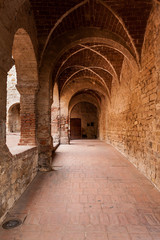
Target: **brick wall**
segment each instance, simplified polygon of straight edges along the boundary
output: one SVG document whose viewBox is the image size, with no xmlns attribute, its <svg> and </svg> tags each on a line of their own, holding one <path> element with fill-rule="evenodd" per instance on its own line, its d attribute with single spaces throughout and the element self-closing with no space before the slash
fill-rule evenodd
<svg viewBox="0 0 160 240">
<path fill-rule="evenodd" d="M 120 86 L 116 86 L 112 89 L 111 104 L 108 108 L 107 113 L 107 122 L 106 139 L 120 151 L 146 176 L 160 189 L 160 168 L 159 164 L 160 154 L 160 127 L 159 123 L 160 105 L 159 92 L 160 70 L 160 31 L 159 33 L 160 25 L 160 5 L 156 5 L 149 19 L 142 51 L 141 62 L 141 69 L 139 70 L 132 67 L 132 63 L 129 63 L 127 59 L 124 60 L 121 75 L 121 81 Z"/>
</svg>

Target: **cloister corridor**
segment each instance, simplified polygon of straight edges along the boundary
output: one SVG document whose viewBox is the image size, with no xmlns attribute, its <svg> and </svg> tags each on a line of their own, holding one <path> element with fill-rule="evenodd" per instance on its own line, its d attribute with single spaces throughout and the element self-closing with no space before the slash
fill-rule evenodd
<svg viewBox="0 0 160 240">
<path fill-rule="evenodd" d="M 160 240 L 160 194 L 149 180 L 145 177 L 122 155 L 110 145 L 98 140 L 73 140 L 70 145 L 61 145 L 54 154 L 53 171 L 46 173 L 40 171 L 30 185 L 7 215 L 8 219 L 13 216 L 22 220 L 23 224 L 16 228 L 9 230 L 0 229 L 0 240 Z"/>
</svg>

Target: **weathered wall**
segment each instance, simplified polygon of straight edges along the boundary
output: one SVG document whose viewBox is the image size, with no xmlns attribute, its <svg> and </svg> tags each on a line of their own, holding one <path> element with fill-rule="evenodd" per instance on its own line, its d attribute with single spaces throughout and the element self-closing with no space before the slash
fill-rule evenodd
<svg viewBox="0 0 160 240">
<path fill-rule="evenodd" d="M 139 71 L 132 67 L 132 63 L 125 59 L 123 65 L 121 76 L 121 81 L 120 86 L 113 86 L 112 89 L 111 104 L 108 108 L 107 119 L 106 139 L 113 145 L 128 157 L 129 160 L 142 172 L 160 189 L 160 152 L 160 96 L 159 90 L 160 74 L 160 31 L 159 33 L 160 25 L 160 6 L 156 5 L 149 19 L 142 51 L 141 63 L 142 67 Z"/>
<path fill-rule="evenodd" d="M 55 83 L 53 91 L 53 102 L 51 108 L 51 133 L 53 140 L 53 144 L 54 148 L 58 143 L 59 145 L 60 139 L 60 111 L 59 94 L 58 87 L 57 83 Z"/>
<path fill-rule="evenodd" d="M 85 102 L 81 102 L 74 106 L 71 112 L 71 118 L 80 118 L 81 120 L 81 128 L 82 138 L 93 139 L 97 138 L 98 136 L 98 121 L 97 110 L 95 106 L 93 104 Z M 92 123 L 94 124 L 91 124 Z"/>
<path fill-rule="evenodd" d="M 15 65 L 10 69 L 9 73 L 8 71 L 7 84 L 7 123 L 6 127 L 7 132 L 15 132 L 20 131 L 20 124 L 19 120 L 20 114 L 19 112 L 15 112 L 15 114 L 12 112 L 17 109 L 13 109 L 12 107 L 13 105 L 19 103 L 20 103 L 20 95 L 16 87 L 17 81 L 17 79 Z"/>
<path fill-rule="evenodd" d="M 15 64 L 8 73 L 7 82 L 7 113 L 9 109 L 13 104 L 21 102 L 20 101 L 20 95 L 16 87 L 17 81 L 17 77 L 16 73 Z"/>
<path fill-rule="evenodd" d="M 21 195 L 33 179 L 37 173 L 38 159 L 38 153 L 37 148 L 33 148 L 26 151 L 13 156 L 12 157 L 12 161 L 6 160 L 8 161 L 1 161 L 0 170 L 0 181 L 1 185 L 0 190 L 0 217 L 4 216 L 7 211 Z M 1 218 L 0 223 L 2 220 Z"/>
<path fill-rule="evenodd" d="M 26 30 L 32 41 L 35 52 L 37 52 L 36 30 L 35 27 L 32 12 L 29 1 L 19 1 L 15 0 L 11 1 L 7 0 L 0 6 L 0 60 L 0 84 L 1 82 L 0 91 L 0 219 L 13 204 L 15 200 L 19 197 L 36 174 L 35 166 L 37 165 L 37 150 L 33 150 L 33 151 L 14 156 L 10 153 L 8 148 L 6 145 L 6 120 L 7 98 L 7 74 L 11 68 L 14 64 L 12 57 L 12 48 L 15 34 L 19 28 Z M 23 54 L 19 55 L 20 58 Z"/>
</svg>

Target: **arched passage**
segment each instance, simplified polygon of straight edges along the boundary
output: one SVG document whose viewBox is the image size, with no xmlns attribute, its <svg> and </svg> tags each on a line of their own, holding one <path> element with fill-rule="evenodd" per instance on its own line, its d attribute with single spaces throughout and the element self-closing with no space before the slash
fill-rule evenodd
<svg viewBox="0 0 160 240">
<path fill-rule="evenodd" d="M 72 109 L 70 115 L 70 139 L 96 139 L 98 135 L 98 112 L 96 106 L 91 103 L 82 101 L 82 102 L 77 103 Z"/>
<path fill-rule="evenodd" d="M 21 127 L 20 114 L 20 103 L 15 103 L 17 104 L 12 105 L 9 110 L 8 113 L 8 131 L 11 132 L 20 132 Z"/>
<path fill-rule="evenodd" d="M 36 114 L 35 109 L 36 95 L 38 88 L 38 83 L 37 62 L 33 46 L 30 38 L 28 34 L 24 29 L 20 28 L 15 34 L 12 48 L 13 56 L 15 63 L 17 74 L 17 88 L 20 94 L 20 106 L 21 130 L 20 145 L 35 145 L 36 143 Z"/>
<path fill-rule="evenodd" d="M 112 11 L 110 7 L 100 1 L 84 1 L 83 3 L 72 8 L 59 17 L 59 20 L 55 22 L 55 25 L 51 27 L 50 32 L 44 45 L 42 52 L 40 66 L 40 83 L 41 87 L 38 98 L 38 113 L 39 117 L 38 122 L 38 137 L 40 153 L 40 165 L 50 165 L 51 159 L 52 144 L 51 129 L 51 102 L 50 100 L 52 97 L 49 89 L 56 81 L 59 87 L 61 120 L 61 129 L 63 132 L 61 130 L 61 139 L 66 137 L 68 134 L 68 106 L 66 107 L 68 100 L 63 95 L 63 89 L 67 86 L 70 95 L 74 94 L 72 87 L 75 84 L 72 84 L 76 79 L 81 78 L 96 79 L 96 84 L 102 86 L 103 95 L 105 100 L 103 105 L 105 110 L 112 93 L 112 87 L 116 85 L 118 89 L 121 77 L 121 72 L 124 60 L 127 59 L 132 63 L 136 70 L 140 67 L 139 55 L 141 51 L 141 39 L 138 39 L 135 43 L 133 40 L 132 35 L 125 25 L 124 19 L 121 18 L 116 11 Z M 82 17 L 84 21 L 76 20 L 73 25 L 71 24 L 79 11 L 83 12 Z M 104 14 L 104 18 L 98 23 L 97 20 L 100 12 L 96 10 L 98 6 Z M 109 23 L 111 14 L 113 17 L 115 26 L 107 24 Z M 88 88 L 89 84 L 87 81 L 84 81 L 84 88 Z M 99 118 L 105 122 L 105 116 Z M 95 18 L 91 18 L 93 13 L 95 13 Z M 89 14 L 85 14 L 89 8 Z M 101 116 L 105 112 L 101 111 Z M 93 88 L 94 82 L 93 80 L 92 86 Z M 39 130 L 43 129 L 43 133 Z M 80 58 L 82 61 L 78 62 Z M 93 60 L 91 64 L 90 60 Z M 43 98 L 45 95 L 45 101 Z"/>
<path fill-rule="evenodd" d="M 8 71 L 7 82 L 7 96 L 6 113 L 7 118 L 6 121 L 7 123 L 6 128 L 6 132 L 14 132 L 16 128 L 19 133 L 20 131 L 20 95 L 16 87 L 17 83 L 17 77 L 15 65 L 10 69 L 9 73 Z M 16 124 L 18 127 L 19 125 L 18 130 L 17 127 L 13 127 L 12 120 L 17 122 Z M 16 115 L 16 120 L 15 117 L 14 112 Z M 13 118 L 15 119 L 12 119 Z"/>
<path fill-rule="evenodd" d="M 69 114 L 71 110 L 71 106 L 74 106 L 76 102 L 77 103 L 81 102 L 84 100 L 82 99 L 85 95 L 85 98 L 88 102 L 92 104 L 92 101 L 100 113 L 101 101 L 101 99 L 105 97 L 108 101 L 109 103 L 109 97 L 108 99 L 107 93 L 103 85 L 97 82 L 96 79 L 86 78 L 88 77 L 84 78 L 81 77 L 68 82 L 61 93 L 60 98 L 60 109 L 61 121 L 60 126 L 61 134 L 60 139 L 61 143 L 65 144 L 69 142 Z M 73 89 L 72 90 L 72 91 L 69 90 Z M 98 125 L 100 125 L 99 122 Z M 71 87 L 72 84 L 72 89 Z"/>
</svg>

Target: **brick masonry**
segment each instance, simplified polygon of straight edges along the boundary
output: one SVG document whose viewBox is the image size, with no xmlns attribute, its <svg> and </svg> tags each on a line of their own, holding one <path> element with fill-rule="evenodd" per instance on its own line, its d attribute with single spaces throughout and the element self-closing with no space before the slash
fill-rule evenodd
<svg viewBox="0 0 160 240">
<path fill-rule="evenodd" d="M 32 15 L 30 9 L 30 5 L 28 1 L 3 1 L 0 5 L 1 20 L 0 29 L 1 34 L 0 41 L 0 80 L 1 84 L 0 89 L 0 185 L 0 217 L 1 221 L 7 212 L 9 208 L 11 208 L 16 200 L 20 197 L 37 173 L 38 159 L 38 151 L 36 147 L 30 149 L 30 150 L 17 154 L 11 154 L 11 153 L 6 145 L 6 119 L 7 121 L 6 112 L 10 106 L 11 102 L 9 98 L 7 99 L 7 79 L 8 73 L 9 72 L 9 77 L 16 82 L 16 79 L 13 77 L 14 73 L 9 71 L 13 67 L 15 63 L 12 57 L 13 55 L 13 43 L 15 39 L 15 34 L 18 29 L 25 29 L 29 34 L 34 47 L 35 52 L 36 54 L 36 44 L 37 42 L 35 34 L 35 27 Z M 19 102 L 19 97 L 13 83 L 8 87 L 14 91 L 11 97 L 13 101 L 12 104 Z M 20 72 L 17 71 L 17 82 L 22 83 L 22 80 L 24 80 L 24 76 L 20 76 Z M 18 62 L 18 58 L 20 59 L 20 55 L 17 54 L 16 65 Z M 20 54 L 24 56 L 25 55 L 23 50 Z M 28 50 L 28 56 L 30 56 L 30 52 Z M 30 67 L 27 71 L 31 70 L 31 64 Z M 25 62 L 21 60 L 21 64 Z M 8 99 L 8 106 L 7 101 Z"/>
<path fill-rule="evenodd" d="M 53 142 L 69 143 L 69 107 L 73 96 L 81 92 L 81 98 L 88 92 L 92 91 L 91 97 L 85 96 L 90 101 L 96 104 L 99 114 L 99 138 L 112 144 L 120 151 L 160 189 L 160 168 L 159 164 L 160 154 L 160 125 L 159 121 L 160 111 L 160 33 L 160 2 L 147 0 L 137 1 L 120 1 L 116 0 L 104 1 L 85 1 L 79 5 L 75 5 L 75 1 L 59 1 L 25 0 L 5 0 L 0 5 L 0 83 L 0 171 L 2 180 L 0 206 L 2 210 L 0 217 L 4 215 L 8 209 L 21 194 L 32 180 L 36 172 L 37 164 L 40 170 L 51 171 Z M 20 145 L 32 145 L 33 149 L 18 155 L 12 155 L 6 145 L 7 74 L 15 63 L 17 73 L 17 86 L 20 94 L 21 136 Z M 58 88 L 56 101 L 55 101 L 53 87 L 56 82 Z M 55 30 L 53 24 L 57 24 Z M 10 173 L 8 178 L 8 169 Z M 79 101 L 77 97 L 75 101 Z"/>
<path fill-rule="evenodd" d="M 160 26 L 159 15 L 160 7 L 157 5 L 149 19 L 142 51 L 141 66 L 140 72 L 129 65 L 127 60 L 124 61 L 121 74 L 121 81 L 120 85 L 112 89 L 111 104 L 107 112 L 108 117 L 106 135 L 106 139 L 119 150 L 142 172 L 160 189 L 160 168 L 159 164 L 160 154 L 160 145 L 159 147 L 160 139 L 160 130 L 159 126 L 160 122 L 159 107 L 160 101 L 159 97 L 160 65 L 160 56 L 159 54 L 160 50 L 158 42 L 160 42 L 159 28 Z"/>
</svg>

